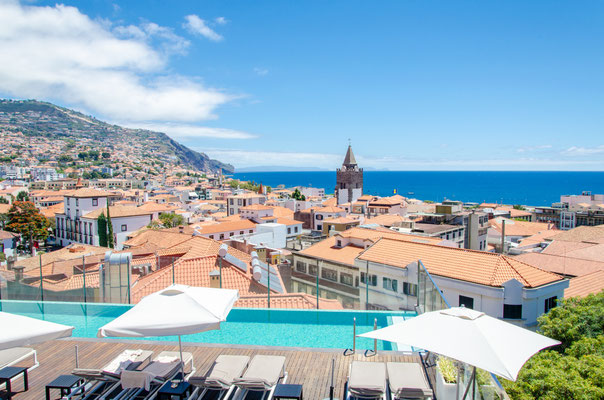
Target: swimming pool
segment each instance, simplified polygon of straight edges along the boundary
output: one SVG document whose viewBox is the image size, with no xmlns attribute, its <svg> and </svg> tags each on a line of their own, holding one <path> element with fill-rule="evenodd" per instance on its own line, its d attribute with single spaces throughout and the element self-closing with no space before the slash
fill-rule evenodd
<svg viewBox="0 0 604 400">
<path fill-rule="evenodd" d="M 225 322 L 221 324 L 221 329 L 182 337 L 183 342 L 193 342 L 227 344 L 347 349 L 352 347 L 353 329 L 353 318 L 356 318 L 357 334 L 372 330 L 376 318 L 378 329 L 390 325 L 393 317 L 411 318 L 417 314 L 409 311 L 347 311 L 233 308 Z M 1 300 L 0 311 L 8 312 L 59 323 L 74 326 L 73 337 L 95 338 L 99 328 L 130 309 L 133 305 L 88 303 L 48 302 Z M 357 338 L 356 349 L 373 349 L 373 339 Z M 378 341 L 378 350 L 392 350 L 396 348 L 388 342 Z M 149 337 L 144 340 L 152 340 L 175 341 L 176 337 Z M 400 352 L 412 349 L 399 347 Z"/>
</svg>

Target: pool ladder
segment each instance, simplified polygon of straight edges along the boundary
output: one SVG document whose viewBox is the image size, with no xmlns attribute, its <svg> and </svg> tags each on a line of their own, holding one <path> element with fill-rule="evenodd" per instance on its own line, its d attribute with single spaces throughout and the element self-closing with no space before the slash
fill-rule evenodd
<svg viewBox="0 0 604 400">
<path fill-rule="evenodd" d="M 354 317 L 353 320 L 353 344 L 352 348 L 346 349 L 345 348 L 344 355 L 345 356 L 352 355 L 356 353 L 356 317 Z M 374 346 L 373 350 L 369 349 L 367 349 L 364 353 L 365 357 L 369 357 L 374 356 L 377 354 L 377 339 L 374 339 Z M 374 330 L 377 330 L 377 318 L 374 318 Z"/>
</svg>

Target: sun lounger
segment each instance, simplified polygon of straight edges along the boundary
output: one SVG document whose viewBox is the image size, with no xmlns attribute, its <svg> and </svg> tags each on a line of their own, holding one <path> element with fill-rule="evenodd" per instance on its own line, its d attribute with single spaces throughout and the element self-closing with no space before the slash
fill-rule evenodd
<svg viewBox="0 0 604 400">
<path fill-rule="evenodd" d="M 124 370 L 135 370 L 151 358 L 153 351 L 140 350 L 125 350 L 100 369 L 88 368 L 77 368 L 72 371 L 72 375 L 84 379 L 84 384 L 79 386 L 73 390 L 71 395 L 67 396 L 68 398 L 75 399 L 80 392 L 84 399 L 94 399 L 102 396 L 118 387 L 121 372 Z"/>
<path fill-rule="evenodd" d="M 426 399 L 431 398 L 433 394 L 423 370 L 420 364 L 416 363 L 390 362 L 386 363 L 389 387 L 392 399 Z"/>
<path fill-rule="evenodd" d="M 235 379 L 240 378 L 248 365 L 250 360 L 249 356 L 233 355 L 219 355 L 216 359 L 208 371 L 204 376 L 191 376 L 188 381 L 192 385 L 197 387 L 189 398 L 191 400 L 202 399 L 208 391 L 217 391 L 218 395 L 215 399 L 229 398 L 231 393 L 235 389 L 234 383 Z"/>
<path fill-rule="evenodd" d="M 167 381 L 174 379 L 181 370 L 183 365 L 189 365 L 194 371 L 193 362 L 193 354 L 186 352 L 182 353 L 183 360 L 181 364 L 179 352 L 162 352 L 149 363 L 146 367 L 139 371 L 123 371 L 120 377 L 120 382 L 123 390 L 118 394 L 112 398 L 116 400 L 137 399 L 141 398 L 143 399 L 154 398 L 160 387 Z"/>
<path fill-rule="evenodd" d="M 379 362 L 373 362 L 353 361 L 350 366 L 349 377 L 346 386 L 346 399 L 386 399 L 387 377 L 386 364 Z"/>
<path fill-rule="evenodd" d="M 0 350 L 0 369 L 8 366 L 12 366 L 25 360 L 29 357 L 33 357 L 34 365 L 28 369 L 30 370 L 35 368 L 40 365 L 37 360 L 37 354 L 35 350 L 30 348 L 22 347 L 9 348 L 11 349 Z"/>
<path fill-rule="evenodd" d="M 287 373 L 285 370 L 285 357 L 281 356 L 255 355 L 251 361 L 247 369 L 241 378 L 236 378 L 233 383 L 237 388 L 234 398 L 238 400 L 245 399 L 249 392 L 262 392 L 262 399 L 271 399 L 277 383 L 285 383 L 287 378 Z"/>
</svg>

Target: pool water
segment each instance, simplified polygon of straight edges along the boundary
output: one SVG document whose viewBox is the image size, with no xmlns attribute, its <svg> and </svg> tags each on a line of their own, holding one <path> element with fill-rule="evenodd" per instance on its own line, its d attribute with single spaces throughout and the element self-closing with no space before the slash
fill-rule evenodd
<svg viewBox="0 0 604 400">
<path fill-rule="evenodd" d="M 346 311 L 233 308 L 226 321 L 221 324 L 221 329 L 197 334 L 182 336 L 183 342 L 193 342 L 227 344 L 346 349 L 352 347 L 353 335 L 353 319 L 356 318 L 356 334 L 372 331 L 376 318 L 378 329 L 390 325 L 393 316 L 407 318 L 415 317 L 416 313 L 408 311 Z M 2 300 L 0 304 L 0 311 L 8 312 L 58 323 L 74 326 L 73 337 L 96 338 L 98 329 L 130 309 L 133 305 L 87 303 L 45 302 Z M 373 349 L 373 340 L 357 337 L 356 349 Z M 392 343 L 377 341 L 378 350 L 392 350 L 397 348 Z M 144 340 L 175 341 L 176 337 L 149 337 Z M 399 351 L 412 350 L 398 346 Z"/>
</svg>

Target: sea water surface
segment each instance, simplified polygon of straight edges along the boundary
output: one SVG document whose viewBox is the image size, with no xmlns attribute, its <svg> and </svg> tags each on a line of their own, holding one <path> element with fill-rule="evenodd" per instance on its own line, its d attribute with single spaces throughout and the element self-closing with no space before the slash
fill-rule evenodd
<svg viewBox="0 0 604 400">
<path fill-rule="evenodd" d="M 392 195 L 395 191 L 400 195 L 424 200 L 441 201 L 445 199 L 473 202 L 495 202 L 509 204 L 519 204 L 535 206 L 549 206 L 554 202 L 560 201 L 560 195 L 579 194 L 583 191 L 590 191 L 595 194 L 604 193 L 604 172 L 512 171 L 364 171 L 364 193 L 382 196 Z M 287 187 L 300 186 L 311 186 L 325 189 L 326 193 L 333 193 L 336 181 L 336 171 L 314 171 L 310 172 L 253 172 L 235 173 L 234 178 L 242 180 L 250 180 L 273 187 L 283 184 Z"/>
</svg>

